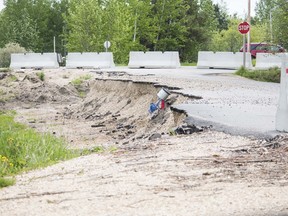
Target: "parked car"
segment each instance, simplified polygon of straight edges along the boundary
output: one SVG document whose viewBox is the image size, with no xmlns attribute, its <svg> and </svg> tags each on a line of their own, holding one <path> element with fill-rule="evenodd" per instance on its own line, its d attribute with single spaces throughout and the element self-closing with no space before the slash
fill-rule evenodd
<svg viewBox="0 0 288 216">
<path fill-rule="evenodd" d="M 256 58 L 256 54 L 259 53 L 275 53 L 286 52 L 286 51 L 282 46 L 278 45 L 272 44 L 262 42 L 260 43 L 251 43 L 250 46 L 250 50 L 252 58 Z M 243 46 L 240 50 L 240 52 L 243 52 Z M 247 50 L 247 43 L 246 45 L 246 52 Z"/>
</svg>

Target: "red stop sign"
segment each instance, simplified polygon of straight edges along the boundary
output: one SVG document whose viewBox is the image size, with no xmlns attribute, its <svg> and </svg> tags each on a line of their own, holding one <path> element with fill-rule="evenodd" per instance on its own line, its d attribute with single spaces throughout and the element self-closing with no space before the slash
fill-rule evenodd
<svg viewBox="0 0 288 216">
<path fill-rule="evenodd" d="M 250 30 L 250 26 L 248 22 L 243 22 L 238 25 L 238 29 L 241 34 L 247 34 L 249 31 Z"/>
</svg>

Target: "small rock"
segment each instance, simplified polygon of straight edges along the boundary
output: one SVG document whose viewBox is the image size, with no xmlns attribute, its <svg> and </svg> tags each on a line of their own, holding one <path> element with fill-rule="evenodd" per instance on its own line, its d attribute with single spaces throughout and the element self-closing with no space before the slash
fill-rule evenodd
<svg viewBox="0 0 288 216">
<path fill-rule="evenodd" d="M 127 104 L 128 105 L 132 102 L 131 99 L 128 99 Z"/>
<path fill-rule="evenodd" d="M 150 140 L 156 140 L 161 138 L 161 134 L 157 133 L 153 134 L 147 139 Z"/>
<path fill-rule="evenodd" d="M 186 135 L 194 133 L 201 132 L 203 131 L 203 128 L 195 126 L 195 125 L 188 124 L 184 124 L 184 125 L 178 127 L 174 130 L 176 134 L 182 135 L 184 134 Z"/>
<path fill-rule="evenodd" d="M 0 73 L 0 80 L 4 79 L 7 75 L 7 73 Z"/>
<path fill-rule="evenodd" d="M 94 124 L 96 125 L 91 125 L 92 128 L 105 127 L 105 125 L 103 124 Z"/>
<path fill-rule="evenodd" d="M 134 128 L 134 126 L 132 125 L 127 125 L 123 127 L 127 129 L 129 129 L 127 130 Z"/>
</svg>

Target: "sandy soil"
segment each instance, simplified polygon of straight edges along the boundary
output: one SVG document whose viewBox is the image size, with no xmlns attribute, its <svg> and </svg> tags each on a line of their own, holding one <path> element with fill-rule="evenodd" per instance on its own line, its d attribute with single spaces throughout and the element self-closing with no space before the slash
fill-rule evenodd
<svg viewBox="0 0 288 216">
<path fill-rule="evenodd" d="M 226 134 L 207 128 L 200 132 L 189 135 L 172 135 L 177 127 L 184 124 L 185 114 L 169 110 L 170 105 L 195 100 L 175 93 L 171 94 L 169 104 L 153 119 L 147 112 L 150 102 L 155 102 L 157 93 L 161 86 L 176 87 L 187 86 L 189 82 L 179 79 L 157 78 L 157 86 L 153 85 L 154 76 L 132 76 L 125 73 L 90 72 L 86 70 L 61 70 L 45 70 L 45 82 L 41 81 L 35 74 L 37 71 L 29 70 L 13 72 L 0 81 L 1 95 L 1 109 L 13 109 L 17 111 L 17 120 L 30 126 L 41 132 L 49 132 L 67 139 L 69 148 L 91 149 L 100 146 L 106 149 L 104 153 L 94 154 L 59 163 L 53 166 L 18 175 L 16 185 L 0 190 L 0 215 L 206 215 L 288 215 L 287 141 L 287 137 L 277 137 L 272 140 L 260 140 Z M 88 74 L 90 79 L 75 87 L 71 81 Z M 208 89 L 207 83 L 202 84 Z"/>
</svg>

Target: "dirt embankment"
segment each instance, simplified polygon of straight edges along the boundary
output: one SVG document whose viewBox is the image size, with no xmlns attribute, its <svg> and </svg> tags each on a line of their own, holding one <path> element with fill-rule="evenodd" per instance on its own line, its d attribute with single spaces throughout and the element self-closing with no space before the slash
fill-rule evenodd
<svg viewBox="0 0 288 216">
<path fill-rule="evenodd" d="M 279 215 L 287 213 L 287 193 L 280 193 L 288 188 L 287 173 L 287 137 L 277 137 L 272 140 L 258 140 L 228 135 L 210 130 L 186 136 L 169 136 L 172 129 L 182 124 L 186 114 L 171 111 L 170 105 L 187 101 L 186 97 L 171 93 L 166 108 L 153 117 L 148 112 L 150 103 L 158 100 L 156 96 L 161 87 L 150 82 L 143 82 L 144 77 L 130 77 L 125 73 L 105 74 L 88 73 L 93 76 L 79 85 L 72 84 L 73 79 L 83 76 L 84 71 L 74 71 L 45 71 L 45 81 L 40 80 L 35 71 L 25 71 L 25 73 L 11 73 L 0 80 L 1 109 L 17 110 L 17 120 L 43 132 L 50 132 L 67 140 L 70 148 L 93 148 L 98 145 L 108 149 L 115 146 L 116 152 L 97 155 L 93 154 L 55 165 L 42 170 L 34 171 L 18 176 L 16 186 L 0 190 L 0 214 L 7 215 L 192 215 Z M 172 86 L 177 80 L 159 80 Z M 112 76 L 121 76 L 123 80 L 114 80 Z"/>
<path fill-rule="evenodd" d="M 167 135 L 184 122 L 185 115 L 171 110 L 170 106 L 175 103 L 179 103 L 184 101 L 186 97 L 175 94 L 171 94 L 166 102 L 165 107 L 152 116 L 148 111 L 151 103 L 157 103 L 157 94 L 162 87 L 148 82 L 135 82 L 127 80 L 118 80 L 96 79 L 92 78 L 77 85 L 70 83 L 63 85 L 47 80 L 41 81 L 35 72 L 31 71 L 26 74 L 19 73 L 10 76 L 15 76 L 14 80 L 9 82 L 6 87 L 13 87 L 11 91 L 11 97 L 3 102 L 2 108 L 9 109 L 15 109 L 18 113 L 18 120 L 23 122 L 43 132 L 49 131 L 58 136 L 65 137 L 73 148 L 88 148 L 97 145 L 105 146 L 131 143 L 137 140 L 143 140 L 159 138 Z M 9 76 L 0 82 L 6 83 Z"/>
</svg>

